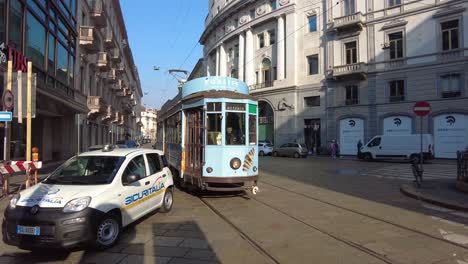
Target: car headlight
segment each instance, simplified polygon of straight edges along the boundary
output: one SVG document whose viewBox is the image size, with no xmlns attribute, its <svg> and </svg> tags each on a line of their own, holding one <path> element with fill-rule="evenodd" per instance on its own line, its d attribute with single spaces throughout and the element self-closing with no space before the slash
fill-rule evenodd
<svg viewBox="0 0 468 264">
<path fill-rule="evenodd" d="M 16 207 L 16 205 L 20 198 L 20 195 L 19 194 L 15 194 L 15 196 L 14 194 L 10 200 L 10 204 L 9 205 L 11 209 L 15 209 Z"/>
<path fill-rule="evenodd" d="M 68 202 L 63 209 L 63 212 L 78 212 L 83 210 L 86 208 L 87 208 L 91 201 L 91 197 L 82 197 L 80 198 L 74 199 Z"/>
<path fill-rule="evenodd" d="M 232 159 L 231 159 L 230 163 L 230 167 L 235 170 L 239 169 L 241 165 L 241 160 L 238 158 L 234 158 Z"/>
</svg>

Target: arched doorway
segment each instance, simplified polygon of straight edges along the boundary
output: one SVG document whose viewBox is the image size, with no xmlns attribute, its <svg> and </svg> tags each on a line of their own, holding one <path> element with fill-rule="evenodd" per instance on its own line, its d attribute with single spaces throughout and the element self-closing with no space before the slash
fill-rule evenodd
<svg viewBox="0 0 468 264">
<path fill-rule="evenodd" d="M 265 101 L 260 100 L 258 104 L 259 106 L 259 131 L 258 140 L 261 141 L 269 141 L 274 144 L 274 113 L 273 109 L 269 103 Z"/>
</svg>

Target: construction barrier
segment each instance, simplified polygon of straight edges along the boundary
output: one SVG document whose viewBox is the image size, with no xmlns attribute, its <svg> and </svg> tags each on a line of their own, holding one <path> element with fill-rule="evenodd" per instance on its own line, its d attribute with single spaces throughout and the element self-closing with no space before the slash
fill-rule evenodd
<svg viewBox="0 0 468 264">
<path fill-rule="evenodd" d="M 4 176 L 3 183 L 3 194 L 9 194 L 9 175 L 14 173 L 25 172 L 26 174 L 26 188 L 31 185 L 31 179 L 30 172 L 33 171 L 37 172 L 37 170 L 42 168 L 42 161 L 12 161 L 4 163 L 0 163 L 0 173 Z M 34 180 L 34 184 L 37 184 L 37 175 Z"/>
</svg>

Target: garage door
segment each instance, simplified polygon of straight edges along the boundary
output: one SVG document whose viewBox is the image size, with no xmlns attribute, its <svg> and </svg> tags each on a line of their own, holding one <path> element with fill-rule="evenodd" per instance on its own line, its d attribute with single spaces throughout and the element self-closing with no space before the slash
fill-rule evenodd
<svg viewBox="0 0 468 264">
<path fill-rule="evenodd" d="M 413 130 L 412 129 L 412 120 L 410 117 L 404 116 L 392 116 L 384 119 L 383 126 L 385 135 L 404 135 L 411 134 Z"/>
<path fill-rule="evenodd" d="M 357 144 L 360 139 L 364 145 L 364 120 L 357 118 L 347 118 L 349 119 L 344 119 L 340 121 L 340 153 L 343 155 L 357 155 Z"/>
<path fill-rule="evenodd" d="M 468 145 L 468 115 L 458 114 L 445 114 L 434 117 L 434 140 L 435 156 L 438 158 L 456 158 L 456 151 L 465 149 Z"/>
</svg>

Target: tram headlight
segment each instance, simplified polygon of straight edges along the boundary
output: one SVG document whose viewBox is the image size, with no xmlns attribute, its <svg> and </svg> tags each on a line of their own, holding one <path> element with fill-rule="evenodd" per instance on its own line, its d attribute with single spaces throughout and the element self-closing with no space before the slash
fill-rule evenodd
<svg viewBox="0 0 468 264">
<path fill-rule="evenodd" d="M 206 169 L 207 173 L 212 173 L 213 172 L 213 168 L 209 167 Z"/>
<path fill-rule="evenodd" d="M 257 172 L 257 167 L 255 165 L 253 168 L 254 173 L 255 172 Z"/>
<path fill-rule="evenodd" d="M 234 158 L 232 159 L 231 159 L 230 163 L 230 167 L 235 170 L 239 169 L 241 165 L 241 160 L 238 158 Z"/>
</svg>

